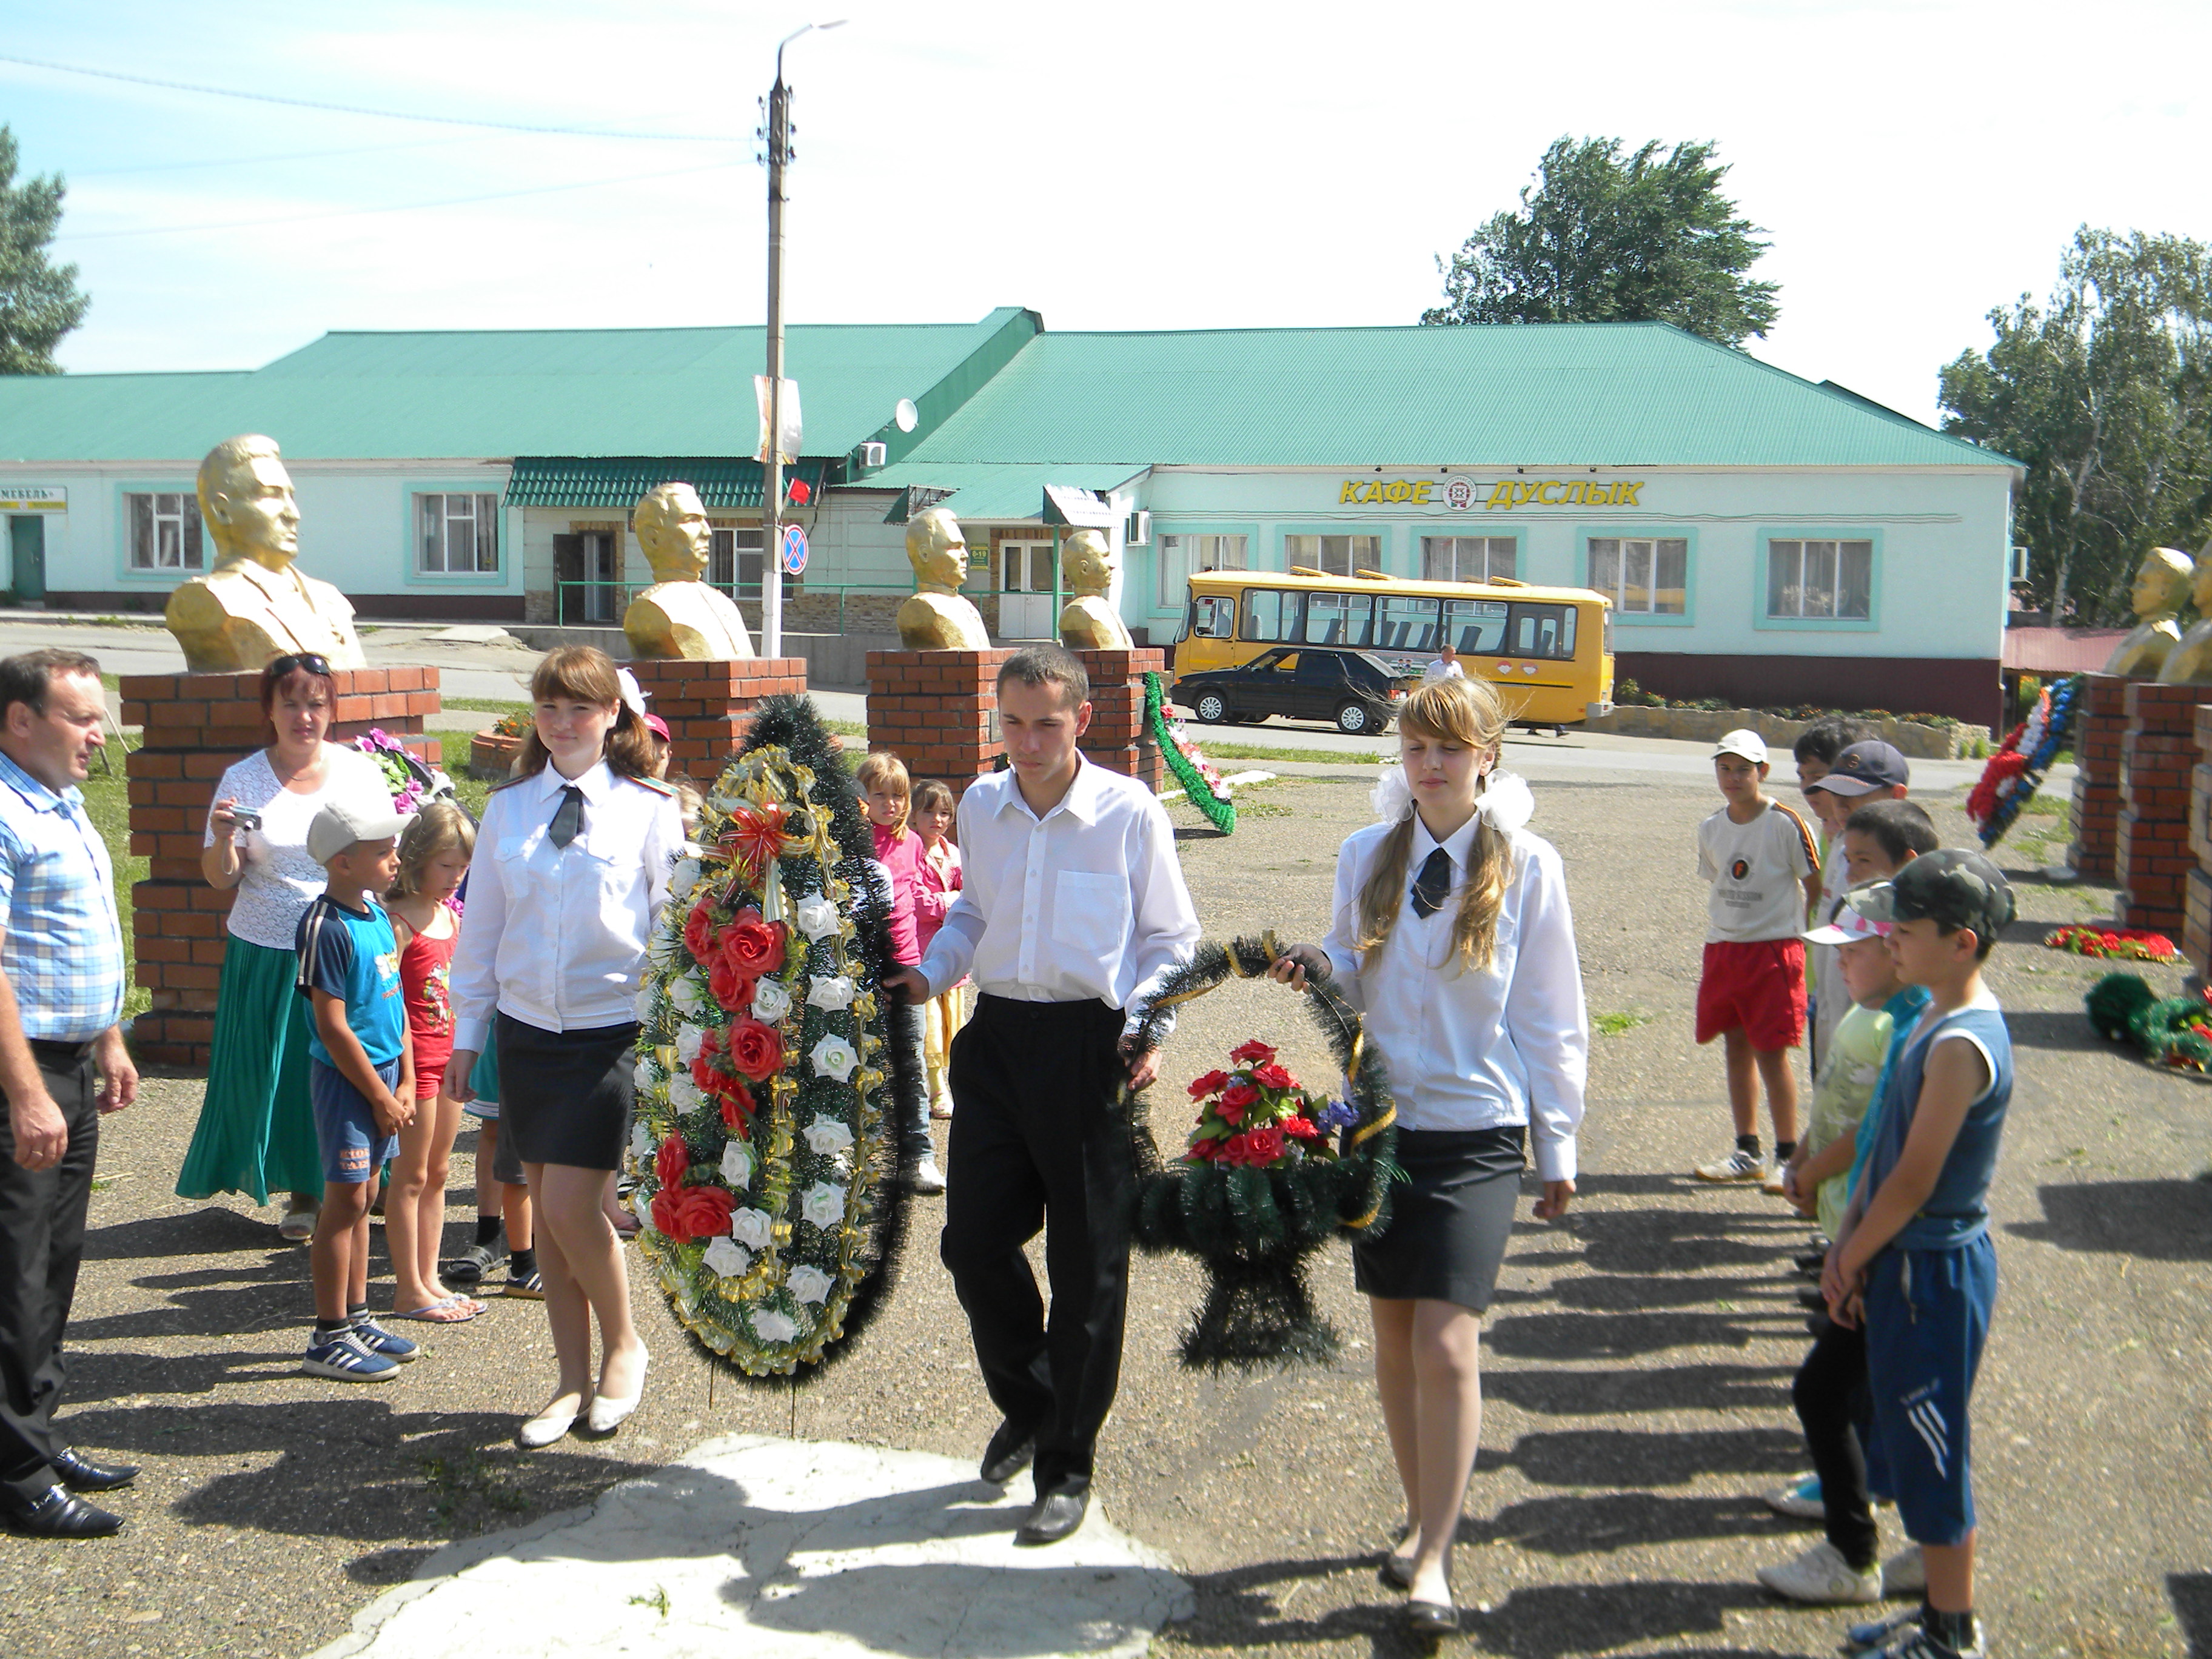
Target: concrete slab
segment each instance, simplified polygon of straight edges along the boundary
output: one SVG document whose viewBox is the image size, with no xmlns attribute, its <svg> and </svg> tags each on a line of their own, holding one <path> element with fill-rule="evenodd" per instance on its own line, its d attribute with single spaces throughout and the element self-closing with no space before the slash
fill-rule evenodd
<svg viewBox="0 0 2212 1659">
<path fill-rule="evenodd" d="M 650 1655 L 652 1659 L 727 1659 L 732 1653 L 815 1659 L 886 1654 L 912 1659 L 1021 1659 L 1052 1655 L 1142 1656 L 1163 1623 L 1192 1616 L 1193 1590 L 1157 1553 L 1110 1526 L 1096 1506 L 1073 1539 L 1042 1550 L 1018 1549 L 1011 1538 L 1027 1506 L 1027 1480 L 1006 1494 L 977 1480 L 973 1464 L 924 1453 L 741 1434 L 710 1440 L 673 1464 L 611 1488 L 592 1508 L 549 1516 L 528 1527 L 448 1546 L 424 1563 L 413 1582 L 386 1594 L 356 1618 L 353 1633 L 320 1650 L 313 1659 L 478 1659 L 493 1653 Z"/>
</svg>

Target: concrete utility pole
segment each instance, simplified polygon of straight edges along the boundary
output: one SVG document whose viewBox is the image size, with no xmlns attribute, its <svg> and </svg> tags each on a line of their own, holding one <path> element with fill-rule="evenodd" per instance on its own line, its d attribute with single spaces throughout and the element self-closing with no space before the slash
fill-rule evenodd
<svg viewBox="0 0 2212 1659">
<path fill-rule="evenodd" d="M 782 576 L 780 544 L 781 514 L 785 491 L 781 441 L 781 396 L 784 376 L 784 334 L 782 305 L 783 210 L 786 201 L 785 171 L 791 159 L 789 111 L 790 94 L 783 77 L 783 49 L 808 32 L 841 27 L 846 19 L 804 25 L 777 45 L 775 80 L 769 95 L 765 132 L 768 178 L 768 240 L 766 374 L 769 385 L 767 454 L 764 461 L 762 654 L 771 659 L 782 655 Z"/>
</svg>

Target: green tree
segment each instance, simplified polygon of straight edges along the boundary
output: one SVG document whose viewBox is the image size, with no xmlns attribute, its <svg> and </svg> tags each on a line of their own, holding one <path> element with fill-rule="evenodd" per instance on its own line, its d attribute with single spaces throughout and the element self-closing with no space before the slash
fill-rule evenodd
<svg viewBox="0 0 2212 1659">
<path fill-rule="evenodd" d="M 2063 258 L 2057 283 L 2043 307 L 2025 296 L 1988 314 L 1996 341 L 1985 352 L 1967 350 L 1939 373 L 1944 428 L 2019 459 L 2027 476 L 2014 499 L 2014 537 L 2030 550 L 2027 586 L 2033 602 L 2059 620 L 2093 623 L 2125 620 L 2134 568 L 2152 545 L 2200 546 L 2212 515 L 2212 250 L 2187 238 L 2097 230 L 2081 227 Z"/>
<path fill-rule="evenodd" d="M 1445 265 L 1445 304 L 1423 313 L 1423 324 L 1663 321 L 1731 347 L 1766 332 L 1778 317 L 1777 284 L 1745 276 L 1769 245 L 1720 191 L 1728 167 L 1714 164 L 1712 143 L 1681 143 L 1662 155 L 1656 140 L 1623 158 L 1621 140 L 1560 137 L 1543 154 L 1534 188 L 1520 191 L 1520 210 L 1498 213 L 1480 225 Z"/>
<path fill-rule="evenodd" d="M 30 178 L 17 186 L 18 144 L 9 127 L 0 124 L 0 374 L 61 374 L 52 353 L 61 339 L 82 323 L 90 301 L 76 286 L 77 267 L 73 264 L 53 265 L 46 252 L 60 218 L 66 186 L 61 174 Z"/>
</svg>

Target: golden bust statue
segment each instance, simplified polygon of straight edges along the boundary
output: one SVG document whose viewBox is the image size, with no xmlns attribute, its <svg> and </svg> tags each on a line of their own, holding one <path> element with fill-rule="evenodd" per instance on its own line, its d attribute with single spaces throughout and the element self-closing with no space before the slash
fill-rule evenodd
<svg viewBox="0 0 2212 1659">
<path fill-rule="evenodd" d="M 968 550 L 960 526 L 951 514 L 938 507 L 915 514 L 907 527 L 906 550 L 915 572 L 916 592 L 899 609 L 896 619 L 902 646 L 908 650 L 987 650 L 991 647 L 981 615 L 971 600 L 958 591 L 969 571 Z"/>
<path fill-rule="evenodd" d="M 1070 649 L 1133 649 L 1133 640 L 1109 597 L 1116 570 L 1108 538 L 1097 531 L 1086 529 L 1074 532 L 1062 543 L 1063 569 L 1074 596 L 1060 612 L 1058 623 L 1061 643 Z"/>
<path fill-rule="evenodd" d="M 743 616 L 731 598 L 699 579 L 708 566 L 712 532 L 701 501 L 690 483 L 672 481 L 645 494 L 635 509 L 634 524 L 640 547 L 657 580 L 637 595 L 625 611 L 622 623 L 632 657 L 639 659 L 748 659 L 755 656 Z"/>
<path fill-rule="evenodd" d="M 2194 571 L 2194 562 L 2185 553 L 2171 548 L 2154 548 L 2146 555 L 2135 579 L 2131 596 L 2132 608 L 2140 623 L 2115 647 L 2103 671 L 2106 674 L 2144 678 L 2158 678 L 2169 654 L 2180 640 L 2175 617 L 2189 598 Z"/>
<path fill-rule="evenodd" d="M 166 625 L 182 646 L 190 672 L 256 672 L 274 658 L 294 653 L 319 653 L 338 671 L 366 667 L 349 599 L 334 586 L 307 577 L 296 568 L 299 518 L 292 486 L 273 439 L 242 434 L 219 444 L 202 460 L 196 483 L 204 529 L 215 544 L 215 561 L 208 574 L 183 582 L 171 595 L 166 609 Z"/>
<path fill-rule="evenodd" d="M 2169 651 L 2157 676 L 2160 682 L 2170 684 L 2212 684 L 2212 545 L 2197 559 L 2194 574 L 2192 600 L 2199 618 Z"/>
</svg>

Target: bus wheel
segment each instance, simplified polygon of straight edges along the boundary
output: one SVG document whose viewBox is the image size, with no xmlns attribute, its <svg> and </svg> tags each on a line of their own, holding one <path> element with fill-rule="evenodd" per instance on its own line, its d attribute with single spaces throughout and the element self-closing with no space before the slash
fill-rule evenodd
<svg viewBox="0 0 2212 1659">
<path fill-rule="evenodd" d="M 1194 715 L 1201 723 L 1214 725 L 1229 723 L 1230 714 L 1224 701 L 1218 692 L 1202 692 L 1193 705 Z"/>
<path fill-rule="evenodd" d="M 1357 735 L 1373 732 L 1379 724 L 1374 714 L 1364 704 L 1356 701 L 1348 701 L 1335 710 L 1335 723 L 1339 730 L 1347 734 Z"/>
</svg>

